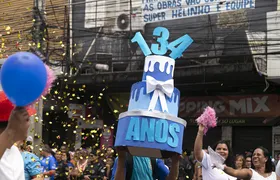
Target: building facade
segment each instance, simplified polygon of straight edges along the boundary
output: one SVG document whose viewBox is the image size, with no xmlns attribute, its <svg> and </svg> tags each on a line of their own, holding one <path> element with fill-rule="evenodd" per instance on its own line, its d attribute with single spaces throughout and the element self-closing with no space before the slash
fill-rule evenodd
<svg viewBox="0 0 280 180">
<path fill-rule="evenodd" d="M 278 115 L 276 108 L 279 106 L 277 84 L 269 79 L 269 73 L 277 70 L 276 63 L 277 56 L 276 45 L 272 43 L 276 41 L 270 30 L 276 21 L 272 22 L 276 16 L 279 3 L 275 0 L 269 2 L 264 0 L 247 1 L 243 4 L 226 4 L 202 4 L 198 1 L 185 1 L 191 3 L 186 7 L 180 7 L 183 2 L 179 0 L 168 5 L 168 1 L 134 1 L 129 2 L 115 1 L 105 1 L 71 0 L 71 34 L 72 38 L 71 59 L 75 69 L 70 73 L 77 79 L 76 84 L 86 84 L 89 91 L 98 93 L 98 89 L 107 88 L 104 100 L 116 119 L 119 113 L 126 110 L 130 88 L 133 83 L 141 80 L 143 69 L 144 57 L 138 46 L 130 42 L 136 31 L 141 31 L 146 41 L 150 44 L 156 41 L 153 35 L 154 28 L 160 26 L 168 28 L 170 32 L 170 42 L 187 33 L 193 38 L 194 42 L 176 62 L 175 78 L 175 85 L 181 92 L 180 116 L 188 121 L 185 135 L 184 144 L 185 149 L 192 149 L 197 129 L 194 119 L 206 105 L 214 106 L 217 111 L 219 119 L 219 126 L 211 130 L 204 143 L 210 145 L 219 139 L 226 139 L 231 141 L 236 153 L 246 150 L 250 150 L 260 145 L 266 146 L 270 151 L 278 151 L 277 146 L 274 142 L 278 132 L 273 126 L 277 125 Z M 224 11 L 218 12 L 207 10 L 214 7 L 218 10 L 221 5 L 226 9 L 231 8 L 229 13 Z M 108 65 L 108 70 L 97 69 L 97 64 Z"/>
</svg>

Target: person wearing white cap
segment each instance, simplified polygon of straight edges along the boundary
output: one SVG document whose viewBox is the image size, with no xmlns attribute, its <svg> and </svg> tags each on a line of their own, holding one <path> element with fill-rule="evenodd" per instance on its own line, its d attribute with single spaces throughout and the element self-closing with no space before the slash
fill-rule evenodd
<svg viewBox="0 0 280 180">
<path fill-rule="evenodd" d="M 28 142 L 33 142 L 33 140 L 32 136 L 28 136 L 26 140 Z"/>
<path fill-rule="evenodd" d="M 28 136 L 26 140 L 26 144 L 25 151 L 32 153 L 33 153 L 33 148 L 32 143 L 33 145 L 33 140 L 32 136 Z"/>
</svg>

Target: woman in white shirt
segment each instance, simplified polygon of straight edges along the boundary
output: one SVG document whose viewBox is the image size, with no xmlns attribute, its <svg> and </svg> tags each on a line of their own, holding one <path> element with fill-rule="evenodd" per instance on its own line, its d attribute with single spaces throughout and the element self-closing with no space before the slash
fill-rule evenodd
<svg viewBox="0 0 280 180">
<path fill-rule="evenodd" d="M 232 176 L 236 177 L 240 179 L 261 180 L 276 180 L 277 178 L 275 172 L 272 172 L 272 162 L 269 153 L 267 149 L 263 147 L 259 147 L 254 150 L 254 152 L 252 158 L 253 166 L 254 164 L 254 169 L 250 168 L 251 169 L 243 168 L 245 169 L 236 170 L 232 168 L 225 165 L 218 164 L 214 164 L 214 166 L 218 168 L 223 170 L 228 174 Z"/>
<path fill-rule="evenodd" d="M 229 175 L 228 175 L 221 170 L 217 168 L 213 168 L 213 163 L 209 154 L 202 150 L 203 142 L 203 135 L 204 127 L 203 125 L 199 125 L 199 127 L 194 147 L 194 154 L 196 158 L 200 163 L 201 161 L 202 171 L 202 178 L 208 180 L 233 180 L 237 179 L 233 177 Z M 228 142 L 224 141 L 219 141 L 215 147 L 214 148 L 215 151 L 222 156 L 225 160 L 225 164 L 228 166 L 232 167 L 233 165 L 230 146 L 229 147 Z"/>
<path fill-rule="evenodd" d="M 277 180 L 280 180 L 280 161 L 278 161 L 275 171 L 275 172 L 277 176 Z"/>
</svg>

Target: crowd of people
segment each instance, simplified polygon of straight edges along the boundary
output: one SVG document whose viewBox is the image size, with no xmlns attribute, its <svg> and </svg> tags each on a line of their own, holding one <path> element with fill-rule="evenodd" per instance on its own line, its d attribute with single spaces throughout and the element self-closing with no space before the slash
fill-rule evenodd
<svg viewBox="0 0 280 180">
<path fill-rule="evenodd" d="M 115 151 L 111 147 L 101 150 L 96 150 L 84 149 L 80 148 L 75 151 L 69 151 L 67 146 L 62 146 L 58 149 L 52 149 L 49 145 L 45 144 L 40 150 L 40 153 L 37 157 L 32 151 L 32 145 L 27 142 L 22 143 L 18 146 L 21 152 L 22 156 L 24 160 L 25 170 L 25 174 L 26 180 L 31 179 L 40 175 L 46 179 L 47 178 L 51 180 L 105 180 L 110 179 L 115 158 Z"/>
<path fill-rule="evenodd" d="M 38 157 L 32 153 L 32 144 L 28 141 L 18 146 L 25 161 L 25 172 L 26 180 L 30 179 L 36 175 L 42 174 L 44 178 L 48 178 L 51 180 L 101 180 L 118 179 L 116 175 L 119 158 L 124 154 L 126 163 L 125 167 L 121 170 L 125 179 L 147 179 L 149 172 L 145 170 L 145 164 L 151 163 L 152 175 L 152 179 L 166 179 L 172 168 L 172 158 L 166 159 L 155 159 L 156 164 L 153 163 L 153 158 L 141 157 L 133 157 L 124 151 L 118 150 L 121 155 L 117 156 L 115 149 L 111 147 L 93 150 L 89 148 L 85 149 L 81 148 L 71 152 L 66 146 L 62 146 L 58 149 L 53 149 L 46 145 L 43 146 Z M 178 159 L 178 172 L 176 175 L 178 180 L 183 180 L 222 179 L 277 179 L 274 172 L 276 167 L 277 161 L 272 161 L 267 150 L 262 147 L 258 147 L 252 152 L 247 152 L 233 156 L 229 145 L 227 141 L 219 141 L 213 148 L 217 152 L 224 157 L 225 161 L 224 167 L 219 167 L 219 165 L 214 163 L 209 155 L 209 149 L 204 149 L 196 147 L 200 144 L 200 136 L 199 133 L 195 145 L 195 151 L 185 151 Z"/>
<path fill-rule="evenodd" d="M 280 175 L 280 163 L 273 162 L 267 149 L 263 147 L 258 147 L 250 153 L 247 153 L 246 156 L 240 155 L 233 156 L 231 148 L 228 142 L 221 140 L 214 146 L 207 149 L 202 148 L 204 133 L 204 126 L 200 124 L 194 145 L 194 151 L 180 155 L 174 153 L 170 159 L 159 159 L 147 157 L 139 157 L 128 154 L 125 148 L 121 148 L 113 149 L 111 146 L 106 149 L 86 149 L 80 148 L 72 151 L 65 146 L 63 146 L 58 149 L 53 149 L 47 144 L 41 148 L 40 154 L 35 155 L 32 151 L 32 144 L 26 140 L 28 128 L 30 123 L 29 119 L 30 113 L 24 108 L 15 108 L 9 115 L 8 120 L 0 121 L 0 180 L 28 180 L 32 179 L 37 180 L 101 180 L 109 179 L 114 180 L 122 180 L 126 179 L 137 180 L 151 180 L 155 179 L 162 180 L 191 179 L 196 180 L 200 179 L 209 180 L 228 180 L 235 179 L 244 180 L 248 179 L 253 180 L 278 180 Z"/>
<path fill-rule="evenodd" d="M 262 147 L 258 147 L 253 151 L 252 156 L 245 157 L 248 161 L 246 168 L 246 162 L 244 157 L 239 155 L 235 157 L 235 162 L 234 164 L 231 147 L 227 141 L 219 141 L 212 150 L 209 146 L 208 150 L 203 150 L 202 148 L 204 132 L 204 126 L 200 124 L 195 142 L 194 149 L 194 153 L 195 157 L 200 164 L 201 169 L 201 174 L 203 179 L 212 180 L 240 179 L 261 180 L 274 180 L 279 179 L 279 170 L 280 169 L 276 168 L 276 174 L 273 170 L 273 162 L 271 158 L 270 154 L 266 148 Z M 222 157 L 223 161 L 219 160 L 218 157 Z M 215 150 L 212 154 L 208 151 L 212 151 Z M 251 161 L 249 163 L 250 157 Z"/>
</svg>

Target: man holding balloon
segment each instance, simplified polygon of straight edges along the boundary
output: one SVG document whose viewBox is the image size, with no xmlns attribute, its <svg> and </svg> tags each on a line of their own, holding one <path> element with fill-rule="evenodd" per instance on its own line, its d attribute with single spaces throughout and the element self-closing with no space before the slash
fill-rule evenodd
<svg viewBox="0 0 280 180">
<path fill-rule="evenodd" d="M 1 144 L 0 149 L 0 159 L 1 159 L 6 149 L 11 148 L 16 141 L 24 140 L 24 137 L 26 137 L 30 122 L 29 121 L 29 115 L 26 109 L 16 109 L 11 112 L 11 115 L 8 122 L 5 122 L 5 120 L 0 120 L 0 140 Z M 1 109 L 1 104 L 0 107 Z"/>
<path fill-rule="evenodd" d="M 30 124 L 28 111 L 24 108 L 17 108 L 12 110 L 10 116 L 9 121 L 1 120 L 0 125 L 0 140 L 1 144 L 0 149 L 0 158 L 1 156 L 0 165 L 0 177 L 6 180 L 25 180 L 24 171 L 24 165 L 22 157 L 20 152 L 18 148 L 13 144 L 19 141 L 24 140 L 27 136 L 27 132 Z M 0 103 L 0 109 L 4 106 Z"/>
<path fill-rule="evenodd" d="M 55 78 L 52 71 L 43 63 L 39 57 L 31 53 L 24 52 L 20 52 L 11 56 L 6 60 L 1 68 L 0 79 L 3 91 L 0 91 L 0 140 L 1 144 L 0 149 L 0 175 L 1 179 L 10 180 L 25 180 L 24 171 L 24 167 L 23 160 L 18 148 L 14 144 L 19 141 L 25 140 L 27 137 L 28 129 L 30 124 L 29 117 L 35 114 L 36 110 L 30 107 L 42 96 L 47 94 Z M 42 177 L 35 177 L 32 179 L 42 179 Z"/>
</svg>

